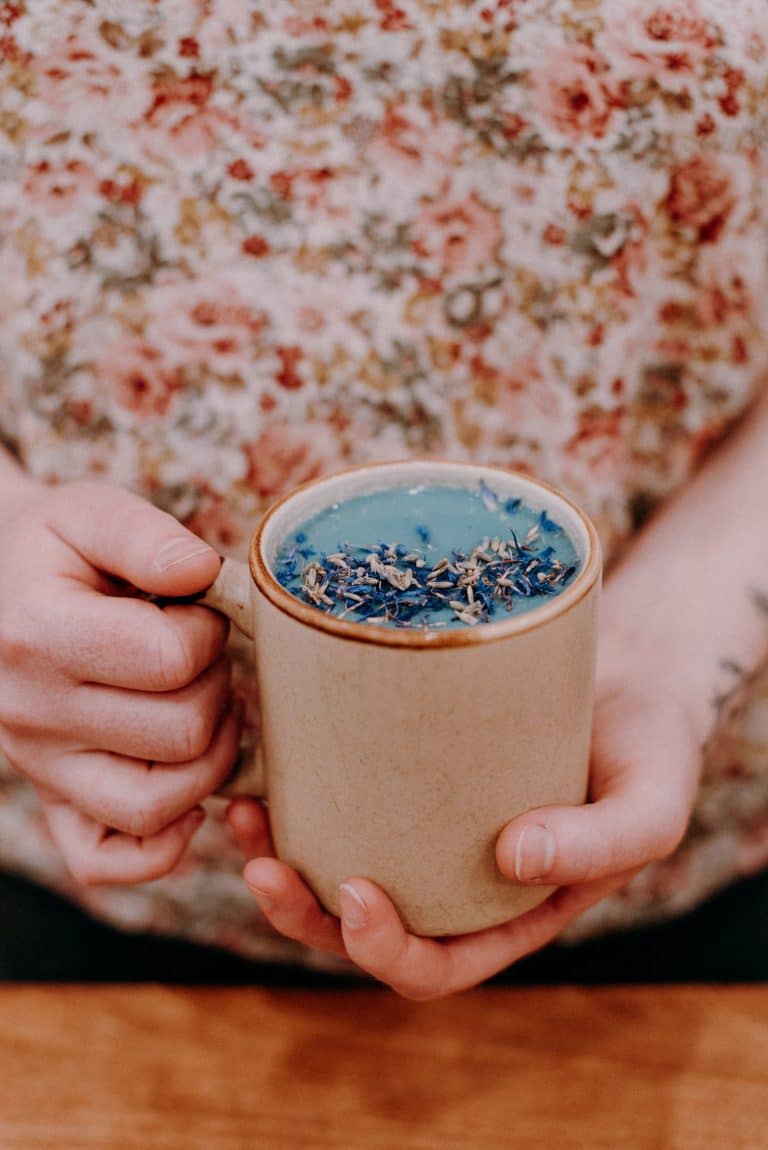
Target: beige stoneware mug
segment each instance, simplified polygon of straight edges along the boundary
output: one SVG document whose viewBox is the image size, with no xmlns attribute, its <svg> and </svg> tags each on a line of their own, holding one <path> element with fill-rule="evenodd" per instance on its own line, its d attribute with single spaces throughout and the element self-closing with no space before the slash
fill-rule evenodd
<svg viewBox="0 0 768 1150">
<path fill-rule="evenodd" d="M 494 841 L 508 820 L 538 805 L 582 803 L 586 799 L 602 556 L 595 527 L 580 509 L 550 486 L 502 469 L 447 462 L 415 461 L 362 466 L 309 482 L 286 496 L 265 514 L 251 542 L 248 566 L 227 559 L 203 602 L 225 613 L 254 642 L 255 670 L 262 713 L 262 735 L 256 763 L 246 767 L 237 789 L 266 797 L 277 855 L 302 875 L 328 909 L 338 915 L 338 884 L 354 876 L 371 878 L 389 894 L 410 931 L 433 936 L 471 932 L 511 919 L 545 899 L 552 888 L 521 886 L 503 877 L 495 864 Z M 536 511 L 544 510 L 570 535 L 582 566 L 566 590 L 524 614 L 462 630 L 398 629 L 338 619 L 302 602 L 279 584 L 272 570 L 281 543 L 304 522 L 332 504 L 384 489 L 432 484 L 477 489 L 481 479 L 503 499 L 519 498 Z"/>
</svg>

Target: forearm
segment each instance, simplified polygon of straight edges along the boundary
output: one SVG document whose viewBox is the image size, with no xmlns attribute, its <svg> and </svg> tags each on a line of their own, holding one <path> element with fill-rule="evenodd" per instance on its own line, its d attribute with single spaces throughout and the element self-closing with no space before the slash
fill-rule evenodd
<svg viewBox="0 0 768 1150">
<path fill-rule="evenodd" d="M 768 656 L 768 393 L 721 446 L 680 495 L 671 501 L 646 527 L 606 582 L 603 606 L 604 635 L 609 636 L 601 652 L 601 673 L 617 674 L 621 666 L 662 677 L 684 695 L 702 741 L 707 737 L 721 712 L 723 700 L 746 681 Z"/>
</svg>

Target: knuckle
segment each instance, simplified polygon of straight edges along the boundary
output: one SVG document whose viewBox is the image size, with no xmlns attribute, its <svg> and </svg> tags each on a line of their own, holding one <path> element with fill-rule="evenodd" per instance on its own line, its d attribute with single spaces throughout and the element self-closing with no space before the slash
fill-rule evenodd
<svg viewBox="0 0 768 1150">
<path fill-rule="evenodd" d="M 150 882 L 163 877 L 171 871 L 178 860 L 180 853 L 179 849 L 174 849 L 150 859 L 143 863 L 140 869 L 136 871 L 132 877 L 134 883 Z"/>
<path fill-rule="evenodd" d="M 607 872 L 615 872 L 624 868 L 626 851 L 625 844 L 621 841 L 607 841 L 597 847 L 593 844 L 585 845 L 582 855 L 577 864 L 578 883 L 590 883 L 596 881 Z"/>
<path fill-rule="evenodd" d="M 230 627 L 229 621 L 225 616 L 208 606 L 196 604 L 184 608 L 184 614 L 179 617 L 179 623 L 194 636 L 201 653 L 205 651 L 206 665 L 213 663 L 226 651 Z"/>
<path fill-rule="evenodd" d="M 8 765 L 19 774 L 24 776 L 35 785 L 45 786 L 53 772 L 52 768 L 55 764 L 40 747 L 39 740 L 27 738 L 22 734 L 4 728 L 0 722 L 0 754 Z M 0 782 L 0 795 L 3 789 Z"/>
<path fill-rule="evenodd" d="M 28 662 L 34 651 L 35 645 L 34 632 L 27 624 L 24 615 L 4 608 L 0 613 L 0 658 L 8 666 L 12 668 Z"/>
<path fill-rule="evenodd" d="M 153 837 L 167 825 L 168 820 L 164 818 L 163 812 L 156 807 L 140 805 L 127 812 L 121 821 L 119 829 L 138 839 L 145 839 Z"/>
<path fill-rule="evenodd" d="M 232 666 L 231 659 L 226 654 L 222 654 L 211 667 L 206 689 L 216 698 L 220 698 L 228 693 L 232 675 Z"/>
<path fill-rule="evenodd" d="M 189 761 L 200 758 L 208 748 L 215 728 L 215 716 L 197 706 L 187 708 L 180 721 L 175 750 L 179 761 Z"/>
<path fill-rule="evenodd" d="M 7 764 L 17 771 L 23 774 L 22 762 L 22 758 L 18 752 L 15 739 L 11 731 L 5 727 L 1 715 L 0 717 L 0 752 Z"/>
<path fill-rule="evenodd" d="M 141 857 L 137 858 L 132 881 L 137 882 L 148 882 L 162 877 L 171 871 L 184 854 L 187 846 L 187 839 L 178 830 L 167 833 L 155 841 L 150 848 L 142 852 Z"/>
<path fill-rule="evenodd" d="M 264 914 L 276 929 L 286 938 L 307 945 L 311 945 L 309 941 L 312 935 L 308 934 L 306 926 L 302 922 L 298 922 L 288 915 L 273 911 Z"/>
<path fill-rule="evenodd" d="M 314 899 L 304 907 L 301 913 L 293 936 L 299 941 L 315 938 L 324 926 L 325 912 Z"/>
<path fill-rule="evenodd" d="M 656 860 L 664 859 L 673 853 L 680 844 L 685 835 L 687 827 L 687 819 L 677 811 L 671 810 L 663 815 L 659 815 L 655 831 L 652 856 Z"/>
<path fill-rule="evenodd" d="M 31 701 L 31 694 L 13 688 L 6 682 L 0 692 L 0 726 L 7 731 L 18 731 L 25 730 L 29 727 L 33 717 L 30 705 Z"/>
<path fill-rule="evenodd" d="M 169 627 L 160 630 L 157 636 L 153 662 L 156 685 L 162 690 L 172 690 L 187 686 L 196 677 L 197 667 L 193 653 L 183 634 L 174 628 Z"/>
<path fill-rule="evenodd" d="M 79 849 L 76 852 L 59 843 L 59 848 L 66 866 L 77 885 L 89 887 L 98 885 L 102 880 L 93 852 Z"/>
<path fill-rule="evenodd" d="M 406 936 L 401 936 L 395 950 L 390 952 L 388 960 L 389 971 L 393 977 L 385 979 L 400 997 L 416 1002 L 425 1002 L 442 997 L 447 993 L 446 987 L 450 977 L 445 967 L 442 955 L 422 956 L 417 963 L 407 961 L 408 941 Z"/>
<path fill-rule="evenodd" d="M 441 997 L 442 992 L 435 989 L 433 986 L 425 984 L 418 980 L 405 980 L 390 985 L 393 990 L 401 997 L 409 1001 L 418 1002 L 426 1002 Z"/>
<path fill-rule="evenodd" d="M 99 874 L 95 868 L 89 867 L 87 864 L 80 868 L 80 873 L 73 876 L 80 885 L 86 887 L 95 887 L 106 884 L 103 876 Z"/>
</svg>

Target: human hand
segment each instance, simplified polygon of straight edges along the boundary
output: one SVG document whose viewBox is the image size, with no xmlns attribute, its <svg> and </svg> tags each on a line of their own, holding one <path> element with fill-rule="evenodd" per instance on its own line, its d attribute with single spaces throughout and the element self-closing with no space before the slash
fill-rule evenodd
<svg viewBox="0 0 768 1150">
<path fill-rule="evenodd" d="M 555 938 L 578 914 L 623 885 L 645 864 L 669 855 L 683 836 L 693 802 L 701 764 L 699 740 L 684 703 L 658 676 L 645 673 L 619 675 L 604 664 L 598 677 L 591 756 L 590 801 L 582 807 L 547 807 L 527 812 L 506 826 L 497 840 L 496 857 L 501 872 L 512 880 L 559 887 L 545 902 L 511 922 L 485 931 L 438 941 L 408 934 L 388 897 L 368 879 L 353 876 L 341 889 L 342 922 L 324 910 L 299 875 L 275 858 L 265 812 L 254 799 L 237 799 L 230 806 L 227 820 L 248 861 L 244 879 L 268 919 L 279 932 L 308 946 L 345 957 L 408 998 L 423 1000 L 444 996 L 479 983 Z"/>
<path fill-rule="evenodd" d="M 220 565 L 217 553 L 168 515 L 128 492 L 101 484 L 75 483 L 55 488 L 27 485 L 17 504 L 0 519 L 0 748 L 12 765 L 26 775 L 38 791 L 51 833 L 74 877 L 82 883 L 134 883 L 156 878 L 172 869 L 205 816 L 198 804 L 227 778 L 237 754 L 240 716 L 230 703 L 229 664 L 224 651 L 229 625 L 221 615 L 196 604 L 161 606 L 127 594 L 125 584 L 157 596 L 182 597 L 200 592 L 213 582 Z"/>
</svg>

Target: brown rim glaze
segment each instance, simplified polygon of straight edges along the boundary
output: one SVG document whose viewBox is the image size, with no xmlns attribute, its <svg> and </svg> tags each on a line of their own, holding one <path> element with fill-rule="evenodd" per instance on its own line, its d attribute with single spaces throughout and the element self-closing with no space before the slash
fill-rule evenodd
<svg viewBox="0 0 768 1150">
<path fill-rule="evenodd" d="M 387 647 L 407 648 L 417 650 L 458 647 L 498 641 L 545 625 L 570 610 L 590 592 L 600 577 L 602 569 L 601 548 L 597 532 L 590 518 L 570 499 L 552 485 L 511 469 L 440 459 L 395 460 L 349 467 L 308 481 L 292 490 L 270 507 L 261 520 L 249 548 L 249 568 L 256 586 L 272 605 L 299 622 L 336 638 Z M 548 603 L 516 617 L 461 630 L 411 630 L 345 621 L 304 603 L 280 585 L 270 569 L 262 553 L 262 540 L 266 527 L 283 506 L 301 492 L 342 476 L 395 466 L 405 467 L 410 463 L 448 465 L 455 467 L 475 467 L 509 477 L 516 477 L 553 495 L 571 509 L 584 527 L 588 542 L 587 554 L 582 568 L 572 585 Z"/>
</svg>

